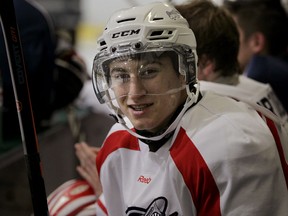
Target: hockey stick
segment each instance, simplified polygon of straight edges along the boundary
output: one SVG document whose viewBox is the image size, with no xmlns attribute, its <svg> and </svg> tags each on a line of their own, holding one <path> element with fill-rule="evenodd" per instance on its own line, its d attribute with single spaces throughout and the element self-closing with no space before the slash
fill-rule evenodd
<svg viewBox="0 0 288 216">
<path fill-rule="evenodd" d="M 13 0 L 0 0 L 0 19 L 4 37 L 11 77 L 18 114 L 25 159 L 33 207 L 34 213 L 35 216 L 42 216 L 49 215 L 44 181 L 41 170 L 41 163 L 38 148 L 38 141 L 33 116 L 32 108 L 29 91 L 25 66 L 22 49 L 16 18 L 15 10 Z"/>
</svg>

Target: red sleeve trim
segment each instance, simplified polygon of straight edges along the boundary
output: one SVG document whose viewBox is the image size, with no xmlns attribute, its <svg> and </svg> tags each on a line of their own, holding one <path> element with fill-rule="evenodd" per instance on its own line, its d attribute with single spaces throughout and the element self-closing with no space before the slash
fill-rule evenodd
<svg viewBox="0 0 288 216">
<path fill-rule="evenodd" d="M 98 199 L 97 202 L 97 204 L 102 211 L 107 215 L 108 215 L 108 212 L 106 208 L 103 203 L 102 203 L 100 199 Z"/>
</svg>

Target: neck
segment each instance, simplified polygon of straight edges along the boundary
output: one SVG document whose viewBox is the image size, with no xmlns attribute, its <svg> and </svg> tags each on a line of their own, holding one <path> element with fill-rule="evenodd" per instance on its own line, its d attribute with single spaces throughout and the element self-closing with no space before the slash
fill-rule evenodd
<svg viewBox="0 0 288 216">
<path fill-rule="evenodd" d="M 158 136 L 164 133 L 170 125 L 177 117 L 183 108 L 184 104 L 184 103 L 177 108 L 170 120 L 168 124 L 160 130 L 155 133 L 144 130 L 137 130 L 136 128 L 136 133 L 143 136 L 147 137 L 151 137 Z M 161 139 L 156 141 L 144 139 L 139 139 L 143 142 L 146 143 L 149 147 L 150 151 L 155 152 L 162 146 L 167 142 L 174 133 L 175 130 L 173 130 Z"/>
<path fill-rule="evenodd" d="M 220 76 L 213 80 L 213 82 L 224 84 L 229 85 L 235 85 L 239 84 L 239 74 L 234 74 L 230 76 Z"/>
</svg>

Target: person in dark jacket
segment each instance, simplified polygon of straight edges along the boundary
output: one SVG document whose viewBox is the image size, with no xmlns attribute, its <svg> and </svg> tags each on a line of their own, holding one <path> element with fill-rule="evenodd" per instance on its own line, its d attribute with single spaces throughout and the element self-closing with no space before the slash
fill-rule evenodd
<svg viewBox="0 0 288 216">
<path fill-rule="evenodd" d="M 228 9 L 232 15 L 237 25 L 240 36 L 240 47 L 238 55 L 238 60 L 243 73 L 245 75 L 257 81 L 270 84 L 279 99 L 288 113 L 288 99 L 286 93 L 286 86 L 288 82 L 288 19 L 287 14 L 280 1 L 278 0 L 238 0 L 234 1 L 228 0 L 224 0 L 224 7 Z"/>
<path fill-rule="evenodd" d="M 41 130 L 41 122 L 46 119 L 49 119 L 52 113 L 51 104 L 52 97 L 51 93 L 53 86 L 53 74 L 56 44 L 56 39 L 54 30 L 48 14 L 38 5 L 35 2 L 27 0 L 14 0 L 14 4 L 17 22 L 19 30 L 27 75 L 30 95 L 33 107 L 33 112 L 36 128 Z M 2 77 L 3 99 L 2 115 L 3 141 L 21 137 L 20 135 L 19 123 L 16 108 L 13 89 L 10 74 L 2 30 L 0 30 L 0 55 L 1 53 L 0 69 Z"/>
</svg>

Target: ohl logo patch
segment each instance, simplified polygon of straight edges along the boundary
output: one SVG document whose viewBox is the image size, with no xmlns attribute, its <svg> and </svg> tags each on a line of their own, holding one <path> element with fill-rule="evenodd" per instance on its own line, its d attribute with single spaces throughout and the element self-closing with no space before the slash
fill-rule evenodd
<svg viewBox="0 0 288 216">
<path fill-rule="evenodd" d="M 129 207 L 125 212 L 127 216 L 164 216 L 168 216 L 166 213 L 167 213 L 166 210 L 167 210 L 168 202 L 166 198 L 164 197 L 159 197 L 155 199 L 154 199 L 149 206 L 145 209 L 146 208 L 134 207 Z M 170 216 L 176 216 L 180 215 L 176 212 L 173 213 L 169 215 Z"/>
</svg>

